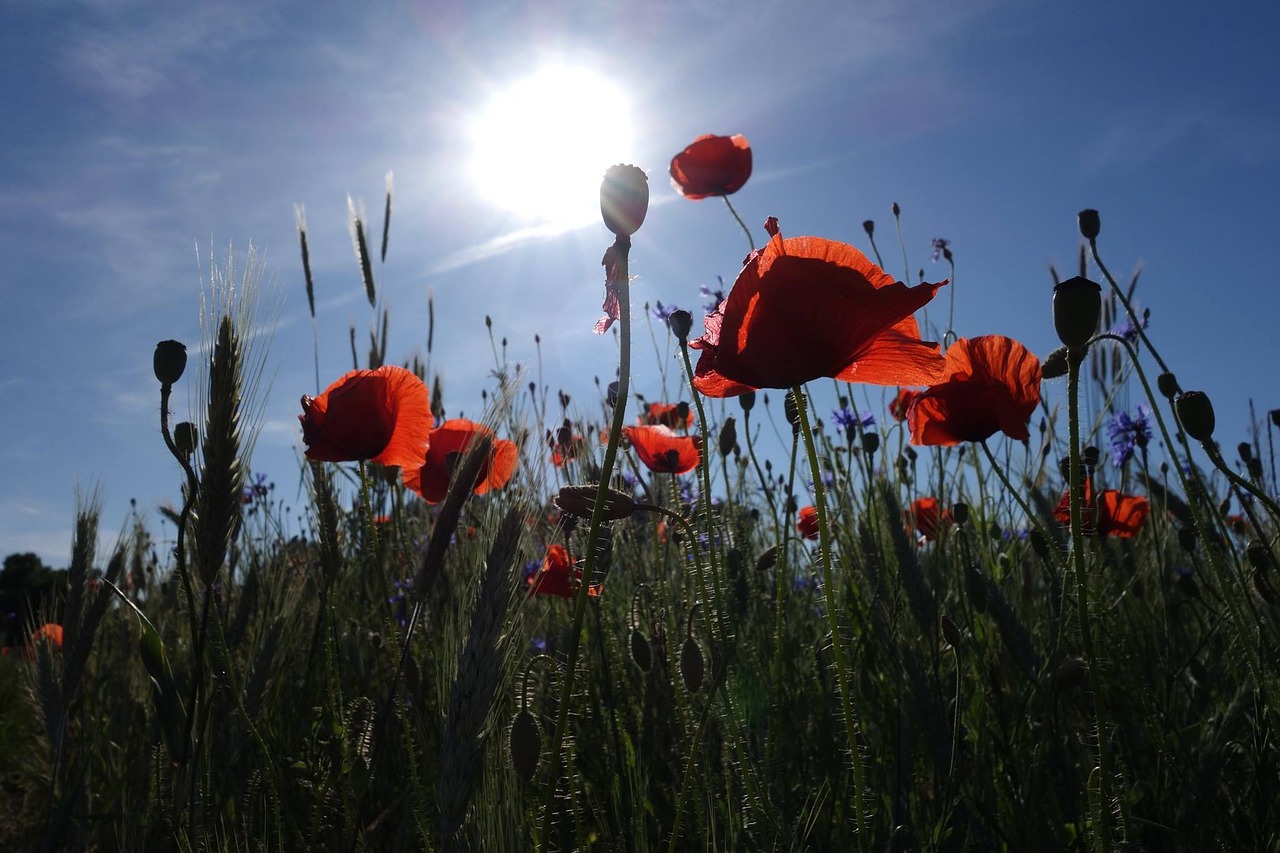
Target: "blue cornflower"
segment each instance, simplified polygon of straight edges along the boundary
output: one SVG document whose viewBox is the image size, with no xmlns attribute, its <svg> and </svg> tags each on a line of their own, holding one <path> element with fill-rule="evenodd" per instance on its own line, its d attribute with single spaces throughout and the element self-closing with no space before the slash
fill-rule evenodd
<svg viewBox="0 0 1280 853">
<path fill-rule="evenodd" d="M 723 279 L 720 279 L 721 289 L 713 289 L 705 284 L 699 284 L 699 290 L 700 296 L 705 300 L 703 306 L 703 312 L 709 314 L 715 312 L 721 303 L 725 298 L 725 294 L 723 288 Z"/>
<path fill-rule="evenodd" d="M 679 497 L 681 502 L 690 505 L 696 502 L 698 497 L 697 490 L 693 483 L 691 478 L 683 478 L 678 481 Z"/>
<path fill-rule="evenodd" d="M 673 304 L 664 306 L 659 300 L 651 309 L 651 313 L 654 318 L 662 322 L 666 322 L 669 316 L 676 311 L 680 310 L 679 306 Z"/>
<path fill-rule="evenodd" d="M 832 412 L 833 421 L 851 436 L 859 427 L 866 429 L 873 428 L 876 423 L 874 415 L 870 413 L 858 414 L 846 406 Z"/>
<path fill-rule="evenodd" d="M 942 238 L 933 238 L 932 243 L 932 262 L 936 263 L 940 257 L 945 257 L 949 262 L 951 259 L 951 253 L 949 248 L 950 240 Z"/>
<path fill-rule="evenodd" d="M 1135 343 L 1139 337 L 1139 328 L 1134 322 L 1129 312 L 1125 312 L 1120 321 L 1110 329 L 1110 333 L 1121 337 L 1131 344 Z M 1141 320 L 1141 329 L 1145 330 L 1149 327 L 1150 309 L 1142 311 Z"/>
<path fill-rule="evenodd" d="M 395 608 L 394 617 L 396 621 L 402 629 L 408 627 L 409 617 L 407 607 L 408 593 L 412 591 L 414 584 L 412 577 L 393 582 L 397 593 L 388 599 L 388 603 L 392 604 Z"/>
<path fill-rule="evenodd" d="M 1134 455 L 1135 449 L 1140 449 L 1145 456 L 1147 446 L 1152 437 L 1151 412 L 1147 406 L 1139 404 L 1133 417 L 1125 412 L 1118 412 L 1108 421 L 1107 430 L 1110 443 L 1109 448 L 1113 463 L 1120 468 Z"/>
</svg>

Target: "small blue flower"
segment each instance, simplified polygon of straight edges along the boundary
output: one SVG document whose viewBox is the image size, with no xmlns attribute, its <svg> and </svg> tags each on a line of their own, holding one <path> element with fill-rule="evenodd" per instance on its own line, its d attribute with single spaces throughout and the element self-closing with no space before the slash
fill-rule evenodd
<svg viewBox="0 0 1280 853">
<path fill-rule="evenodd" d="M 832 412 L 832 417 L 836 424 L 851 433 L 859 428 L 866 429 L 873 428 L 876 423 L 874 415 L 870 413 L 859 414 L 847 407 L 843 407 Z"/>
<path fill-rule="evenodd" d="M 664 306 L 659 300 L 651 309 L 651 313 L 654 318 L 662 322 L 666 322 L 670 315 L 676 311 L 680 310 L 679 306 L 673 304 Z"/>
<path fill-rule="evenodd" d="M 1120 321 L 1110 329 L 1110 333 L 1121 337 L 1131 344 L 1136 343 L 1139 337 L 1139 328 L 1133 321 L 1129 313 L 1125 312 Z M 1146 330 L 1149 325 L 1150 312 L 1148 308 L 1141 313 L 1141 329 Z"/>
<path fill-rule="evenodd" d="M 547 642 L 544 638 L 536 637 L 531 640 L 530 647 L 533 652 L 541 654 L 545 652 L 547 648 Z"/>
<path fill-rule="evenodd" d="M 1141 450 L 1145 456 L 1147 446 L 1152 437 L 1151 412 L 1144 404 L 1138 404 L 1135 416 L 1131 417 L 1127 412 L 1119 412 L 1113 415 L 1109 421 L 1107 427 L 1111 457 L 1116 467 L 1122 467 L 1134 454 L 1136 450 Z"/>
<path fill-rule="evenodd" d="M 704 313 L 710 314 L 716 311 L 720 304 L 725 298 L 725 294 L 723 288 L 723 279 L 720 279 L 720 289 L 713 289 L 705 284 L 699 284 L 699 293 L 704 300 L 703 309 Z"/>
<path fill-rule="evenodd" d="M 949 248 L 950 240 L 942 238 L 933 238 L 932 243 L 932 262 L 936 263 L 940 257 L 946 257 L 948 261 L 952 258 Z"/>
</svg>

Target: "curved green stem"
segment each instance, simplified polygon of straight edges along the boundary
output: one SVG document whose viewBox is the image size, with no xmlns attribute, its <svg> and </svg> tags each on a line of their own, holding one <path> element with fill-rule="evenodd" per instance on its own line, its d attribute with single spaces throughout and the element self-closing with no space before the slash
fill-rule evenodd
<svg viewBox="0 0 1280 853">
<path fill-rule="evenodd" d="M 743 231 L 748 241 L 751 251 L 754 252 L 756 248 L 751 232 L 726 195 L 722 197 L 728 209 Z"/>
<path fill-rule="evenodd" d="M 820 562 L 823 576 L 823 588 L 827 601 L 826 612 L 831 633 L 832 650 L 846 733 L 854 774 L 854 811 L 856 819 L 858 849 L 863 853 L 867 853 L 869 846 L 864 803 L 865 789 L 864 771 L 857 739 L 857 721 L 847 674 L 848 670 L 838 616 L 838 610 L 831 565 L 832 536 L 825 506 L 825 491 L 813 433 L 810 424 L 803 388 L 797 386 L 792 391 L 802 435 L 814 482 L 814 497 L 819 527 Z"/>
</svg>

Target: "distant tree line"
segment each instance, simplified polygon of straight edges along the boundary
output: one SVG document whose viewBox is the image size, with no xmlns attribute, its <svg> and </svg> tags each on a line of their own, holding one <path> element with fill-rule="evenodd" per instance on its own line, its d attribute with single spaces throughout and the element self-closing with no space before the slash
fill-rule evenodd
<svg viewBox="0 0 1280 853">
<path fill-rule="evenodd" d="M 61 622 L 57 611 L 61 606 L 67 584 L 67 570 L 47 567 L 36 553 L 12 553 L 4 559 L 3 568 L 0 572 L 0 625 L 3 629 L 0 645 L 15 646 L 23 644 L 34 628 L 45 622 Z"/>
</svg>

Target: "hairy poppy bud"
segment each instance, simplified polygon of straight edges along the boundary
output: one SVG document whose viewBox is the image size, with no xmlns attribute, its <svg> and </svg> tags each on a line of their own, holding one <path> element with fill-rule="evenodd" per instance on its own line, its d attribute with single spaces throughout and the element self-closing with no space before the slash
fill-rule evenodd
<svg viewBox="0 0 1280 853">
<path fill-rule="evenodd" d="M 799 411 L 795 397 L 796 392 L 793 390 L 786 393 L 784 400 L 784 410 L 785 416 L 788 422 L 792 427 L 794 433 L 798 435 L 800 431 L 800 422 Z"/>
<path fill-rule="evenodd" d="M 185 457 L 189 457 L 194 452 L 197 442 L 197 428 L 193 422 L 181 422 L 175 426 L 173 434 L 174 443 L 179 452 Z"/>
<path fill-rule="evenodd" d="M 965 503 L 955 503 L 952 508 L 952 518 L 957 524 L 962 525 L 966 523 L 970 516 L 970 507 Z"/>
<path fill-rule="evenodd" d="M 610 166 L 606 171 L 601 185 L 600 196 L 601 213 L 607 228 L 617 236 L 627 237 L 635 233 L 644 221 L 649 203 L 649 189 L 645 173 L 635 165 L 619 165 Z"/>
<path fill-rule="evenodd" d="M 1070 351 L 1077 352 L 1083 351 L 1097 328 L 1101 313 L 1101 286 L 1079 275 L 1054 286 L 1053 311 L 1055 328 L 1060 339 Z"/>
<path fill-rule="evenodd" d="M 724 423 L 720 431 L 718 440 L 720 452 L 723 458 L 731 455 L 737 447 L 736 428 L 735 418 L 729 416 Z"/>
<path fill-rule="evenodd" d="M 1051 545 L 1048 539 L 1039 529 L 1033 528 L 1029 534 L 1029 539 L 1033 550 L 1040 559 L 1045 560 L 1049 558 L 1051 551 Z"/>
<path fill-rule="evenodd" d="M 527 709 L 522 709 L 513 721 L 509 734 L 509 748 L 513 766 L 518 778 L 527 783 L 534 778 L 541 755 L 542 745 L 541 734 L 535 718 Z"/>
<path fill-rule="evenodd" d="M 590 518 L 594 510 L 598 487 L 593 485 L 569 486 L 561 488 L 554 501 L 557 507 L 567 514 L 582 518 Z M 616 520 L 626 518 L 636 511 L 635 501 L 623 492 L 610 488 L 605 488 L 603 520 Z"/>
<path fill-rule="evenodd" d="M 863 222 L 862 225 L 865 231 L 869 237 L 873 236 L 875 225 L 873 220 L 868 219 Z"/>
<path fill-rule="evenodd" d="M 1049 354 L 1042 362 L 1042 379 L 1049 379 L 1059 378 L 1068 374 L 1068 362 L 1067 355 L 1068 351 L 1066 347 L 1060 347 Z"/>
<path fill-rule="evenodd" d="M 705 671 L 705 663 L 701 649 L 697 643 L 692 637 L 688 637 L 682 646 L 680 656 L 680 673 L 686 689 L 691 693 L 697 693 L 702 688 Z"/>
<path fill-rule="evenodd" d="M 683 343 L 687 342 L 688 337 L 692 326 L 692 317 L 689 311 L 681 309 L 673 312 L 667 317 L 667 323 L 672 333 Z"/>
<path fill-rule="evenodd" d="M 1247 466 L 1253 459 L 1252 446 L 1247 442 L 1240 442 L 1237 449 L 1240 458 Z"/>
<path fill-rule="evenodd" d="M 756 400 L 756 391 L 750 391 L 743 394 L 738 397 L 741 407 L 744 413 L 749 413 L 754 407 Z"/>
<path fill-rule="evenodd" d="M 1097 238 L 1100 232 L 1100 219 L 1098 211 L 1094 209 L 1084 209 L 1078 213 L 1078 225 L 1081 235 L 1086 239 L 1092 242 Z"/>
<path fill-rule="evenodd" d="M 878 433 L 870 432 L 865 432 L 862 437 L 863 450 L 868 454 L 874 454 L 878 449 L 880 445 L 880 437 Z"/>
<path fill-rule="evenodd" d="M 160 341 L 156 346 L 153 358 L 153 366 L 156 379 L 164 385 L 171 385 L 177 382 L 183 375 L 187 361 L 186 345 L 174 340 Z"/>
<path fill-rule="evenodd" d="M 1157 387 L 1162 395 L 1171 400 L 1182 392 L 1174 373 L 1166 372 L 1160 374 L 1157 378 Z"/>
<path fill-rule="evenodd" d="M 1174 399 L 1175 413 L 1184 432 L 1196 440 L 1203 442 L 1211 440 L 1215 426 L 1215 416 L 1211 401 L 1204 392 L 1193 391 L 1180 394 Z"/>
<path fill-rule="evenodd" d="M 1262 542 L 1257 540 L 1252 540 L 1246 548 L 1246 556 L 1250 564 L 1255 570 L 1264 571 L 1271 569 L 1274 566 L 1272 554 Z"/>
<path fill-rule="evenodd" d="M 895 218 L 899 217 L 900 213 L 900 205 L 895 201 L 892 205 L 892 213 Z"/>
</svg>

